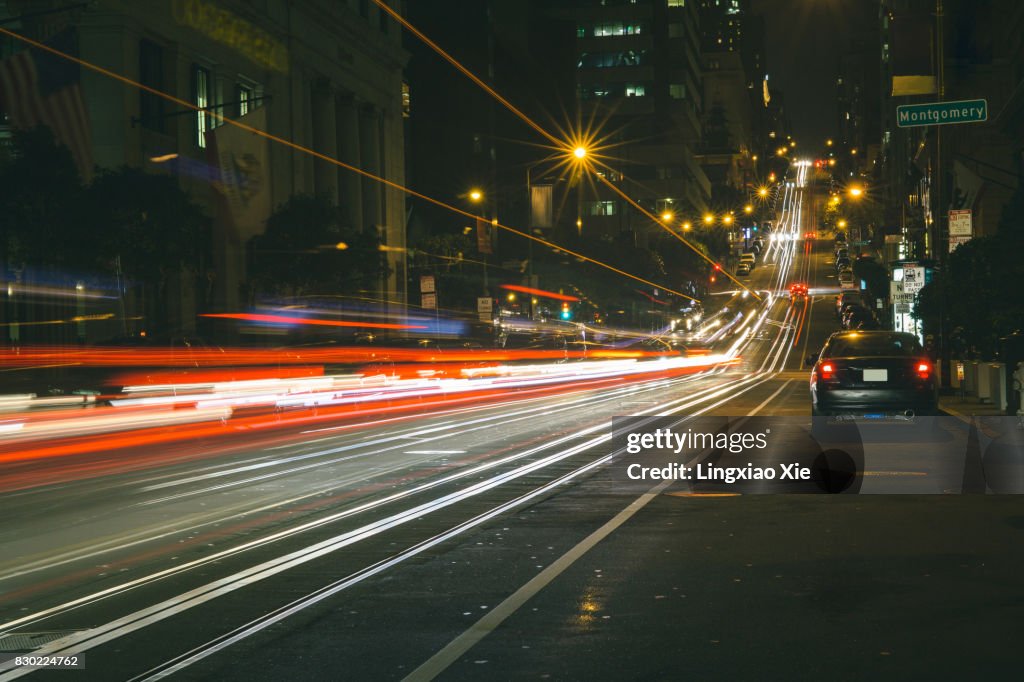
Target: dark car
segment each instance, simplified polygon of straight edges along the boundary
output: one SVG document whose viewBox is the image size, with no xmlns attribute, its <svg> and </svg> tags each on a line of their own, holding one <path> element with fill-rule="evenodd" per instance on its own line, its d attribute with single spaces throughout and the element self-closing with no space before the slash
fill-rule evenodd
<svg viewBox="0 0 1024 682">
<path fill-rule="evenodd" d="M 843 256 L 837 258 L 835 262 L 835 267 L 837 272 L 845 268 L 851 268 L 851 260 L 847 257 Z"/>
<path fill-rule="evenodd" d="M 841 318 L 844 308 L 849 305 L 854 304 L 863 305 L 862 297 L 859 291 L 844 291 L 836 296 L 836 315 Z"/>
<path fill-rule="evenodd" d="M 872 417 L 933 415 L 937 413 L 937 389 L 934 366 L 916 337 L 908 333 L 885 331 L 843 331 L 831 335 L 817 359 L 812 355 L 807 358 L 808 365 L 813 367 L 810 378 L 810 393 L 814 417 L 846 414 Z"/>
</svg>

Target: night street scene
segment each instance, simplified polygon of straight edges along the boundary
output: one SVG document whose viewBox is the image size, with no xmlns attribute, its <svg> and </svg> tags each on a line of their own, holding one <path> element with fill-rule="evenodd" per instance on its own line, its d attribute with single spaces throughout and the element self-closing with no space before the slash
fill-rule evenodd
<svg viewBox="0 0 1024 682">
<path fill-rule="evenodd" d="M 1024 576 L 1024 3 L 1013 0 L 0 0 L 0 681 L 15 680 L 955 680 L 1020 678 Z"/>
</svg>

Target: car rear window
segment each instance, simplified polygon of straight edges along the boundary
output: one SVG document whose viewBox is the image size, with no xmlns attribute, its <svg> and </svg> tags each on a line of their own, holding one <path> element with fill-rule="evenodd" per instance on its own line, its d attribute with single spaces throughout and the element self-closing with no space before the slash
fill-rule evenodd
<svg viewBox="0 0 1024 682">
<path fill-rule="evenodd" d="M 825 357 L 870 356 L 912 356 L 922 354 L 922 348 L 915 338 L 908 336 L 896 334 L 879 334 L 842 336 L 831 339 L 825 351 Z"/>
</svg>

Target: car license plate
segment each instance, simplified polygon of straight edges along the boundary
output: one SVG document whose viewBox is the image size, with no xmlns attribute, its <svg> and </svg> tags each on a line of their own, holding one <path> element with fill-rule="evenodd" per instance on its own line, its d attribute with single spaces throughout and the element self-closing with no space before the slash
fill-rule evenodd
<svg viewBox="0 0 1024 682">
<path fill-rule="evenodd" d="M 866 382 L 884 382 L 888 380 L 886 369 L 865 369 L 863 372 L 863 380 Z"/>
</svg>

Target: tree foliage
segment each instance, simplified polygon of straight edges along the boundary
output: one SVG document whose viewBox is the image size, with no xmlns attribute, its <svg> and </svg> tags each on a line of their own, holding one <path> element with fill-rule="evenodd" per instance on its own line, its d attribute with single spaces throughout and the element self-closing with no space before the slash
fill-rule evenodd
<svg viewBox="0 0 1024 682">
<path fill-rule="evenodd" d="M 1014 294 L 1019 282 L 1024 281 L 1024 237 L 1019 230 L 1007 231 L 992 236 L 975 238 L 957 248 L 949 257 L 945 270 L 937 273 L 933 281 L 919 293 L 917 310 L 925 321 L 929 333 L 944 332 L 947 336 L 959 328 L 958 333 L 966 347 L 976 347 L 984 356 L 991 357 L 996 353 L 999 338 L 1021 328 L 1024 323 L 1024 297 Z"/>
<path fill-rule="evenodd" d="M 56 143 L 46 127 L 27 131 L 15 131 L 8 152 L 0 165 L 0 184 L 4 188 L 0 195 L 0 265 L 73 266 L 88 252 L 89 240 L 83 238 L 78 226 L 83 188 L 70 152 Z"/>
<path fill-rule="evenodd" d="M 334 295 L 376 293 L 382 276 L 386 275 L 387 267 L 380 250 L 381 242 L 375 233 L 357 230 L 344 224 L 343 212 L 323 196 L 296 195 L 280 206 L 267 221 L 265 232 L 250 241 L 251 256 L 250 279 L 260 293 L 280 295 Z"/>
<path fill-rule="evenodd" d="M 192 201 L 173 176 L 147 174 L 137 168 L 123 167 L 118 169 L 101 171 L 88 188 L 83 204 L 83 225 L 94 246 L 91 256 L 107 268 L 112 259 L 119 258 L 122 270 L 131 280 L 160 285 L 170 272 L 186 268 L 198 270 L 210 246 L 210 224 L 201 207 Z"/>
</svg>

